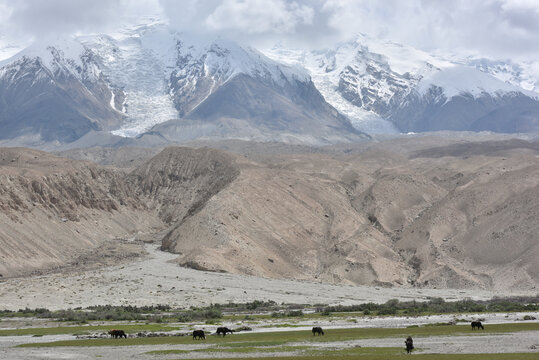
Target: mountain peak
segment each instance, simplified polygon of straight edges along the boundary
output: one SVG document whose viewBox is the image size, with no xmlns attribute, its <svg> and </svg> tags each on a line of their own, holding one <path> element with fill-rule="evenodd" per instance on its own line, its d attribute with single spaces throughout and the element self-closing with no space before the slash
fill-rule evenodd
<svg viewBox="0 0 539 360">
<path fill-rule="evenodd" d="M 313 51 L 283 49 L 276 46 L 265 53 L 279 61 L 304 66 L 309 72 L 315 84 L 327 101 L 349 117 L 351 121 L 358 129 L 371 133 L 382 132 L 446 130 L 472 130 L 474 122 L 487 117 L 503 107 L 505 117 L 509 108 L 514 110 L 514 116 L 509 120 L 493 119 L 491 127 L 486 119 L 481 121 L 483 130 L 500 128 L 494 124 L 498 121 L 522 123 L 517 126 L 506 124 L 502 128 L 509 129 L 531 129 L 525 123 L 533 122 L 527 113 L 539 105 L 538 94 L 522 88 L 514 66 L 502 66 L 503 62 L 483 61 L 475 63 L 469 59 L 465 61 L 449 56 L 428 53 L 402 44 L 373 38 L 364 34 L 358 34 L 349 41 L 340 43 L 333 48 Z M 471 103 L 467 101 L 466 110 L 458 110 L 451 106 L 444 108 L 444 104 L 462 102 L 458 97 L 472 97 Z M 516 105 L 516 98 L 527 98 L 526 112 Z M 510 70 L 514 73 L 510 76 L 505 73 Z M 409 120 L 418 117 L 413 124 Z M 465 116 L 457 115 L 464 112 Z M 477 117 L 469 116 L 476 113 Z"/>
<path fill-rule="evenodd" d="M 535 110 L 539 105 L 539 95 L 520 86 L 525 83 L 528 89 L 536 89 L 531 65 L 427 53 L 409 46 L 360 34 L 331 48 L 311 51 L 278 47 L 263 52 L 221 37 L 178 32 L 158 19 L 150 19 L 113 33 L 78 36 L 30 46 L 9 59 L 0 63 L 0 99 L 9 105 L 0 114 L 0 119 L 14 129 L 9 136 L 21 136 L 28 131 L 40 135 L 51 124 L 41 124 L 44 119 L 55 123 L 47 133 L 46 139 L 55 138 L 52 130 L 65 125 L 72 130 L 61 136 L 61 141 L 71 141 L 86 131 L 108 131 L 115 135 L 134 138 L 154 129 L 157 125 L 174 121 L 177 129 L 194 128 L 179 136 L 183 140 L 204 136 L 232 136 L 232 130 L 244 124 L 248 129 L 242 138 L 272 140 L 284 138 L 277 131 L 292 131 L 285 138 L 309 139 L 309 143 L 349 141 L 360 133 L 393 133 L 413 131 L 452 130 L 535 131 Z M 31 106 L 23 111 L 12 107 L 13 96 L 20 96 L 22 103 Z M 217 121 L 228 121 L 225 133 L 218 130 Z M 23 83 L 33 90 L 15 94 L 13 89 L 20 89 Z M 312 128 L 319 119 L 323 131 L 315 133 Z M 49 96 L 49 102 L 43 104 L 41 94 Z M 19 128 L 25 121 L 34 125 Z M 212 131 L 206 132 L 210 122 Z M 235 93 L 225 93 L 225 88 Z"/>
<path fill-rule="evenodd" d="M 87 96 L 92 97 L 92 110 L 73 104 L 69 106 L 70 110 L 55 121 L 59 124 L 70 122 L 70 112 L 75 111 L 81 115 L 78 121 L 94 125 L 90 129 L 85 124 L 79 131 L 107 131 L 123 137 L 136 137 L 150 130 L 156 135 L 155 125 L 175 121 L 175 127 L 182 129 L 181 139 L 186 140 L 209 135 L 192 129 L 207 126 L 204 122 L 231 121 L 235 123 L 244 122 L 249 130 L 244 133 L 248 140 L 252 136 L 265 140 L 288 139 L 308 139 L 309 143 L 326 143 L 349 141 L 359 135 L 344 116 L 328 105 L 316 89 L 307 71 L 300 66 L 283 64 L 269 58 L 258 50 L 221 37 L 211 38 L 177 32 L 161 22 L 155 22 L 129 27 L 112 34 L 87 35 L 47 45 L 30 47 L 5 63 L 11 67 L 15 58 L 31 56 L 42 61 L 42 70 L 52 74 L 56 79 L 44 88 L 36 88 L 32 96 L 38 97 L 39 90 L 57 94 L 55 102 L 61 107 L 62 98 L 70 104 L 70 93 L 65 91 L 75 85 L 80 88 L 80 102 Z M 219 129 L 216 136 L 235 137 L 236 125 L 232 125 L 225 133 Z M 46 119 L 59 117 L 53 108 Z M 106 117 L 96 119 L 96 108 Z M 222 89 L 234 80 L 227 88 L 235 93 L 229 94 Z M 62 140 L 73 140 L 73 134 Z M 80 125 L 71 121 L 78 130 Z M 30 71 L 29 76 L 38 76 Z M 40 131 L 38 126 L 31 131 Z M 118 127 L 118 119 L 122 119 Z"/>
</svg>

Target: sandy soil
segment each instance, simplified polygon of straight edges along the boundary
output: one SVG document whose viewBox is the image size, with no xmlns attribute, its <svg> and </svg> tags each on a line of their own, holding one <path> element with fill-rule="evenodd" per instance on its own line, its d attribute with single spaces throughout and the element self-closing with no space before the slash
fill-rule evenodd
<svg viewBox="0 0 539 360">
<path fill-rule="evenodd" d="M 3 281 L 0 288 L 0 308 L 15 310 L 26 307 L 35 308 L 61 309 L 104 304 L 120 305 L 124 304 L 137 305 L 168 304 L 175 307 L 201 306 L 213 303 L 246 302 L 257 300 L 273 300 L 279 303 L 324 304 L 349 304 L 365 302 L 384 302 L 393 298 L 404 300 L 424 300 L 430 297 L 443 297 L 446 301 L 466 298 L 479 299 L 488 299 L 494 296 L 517 295 L 479 290 L 392 288 L 338 285 L 301 281 L 270 279 L 233 274 L 206 272 L 180 267 L 172 261 L 178 256 L 160 251 L 155 244 L 142 244 L 148 253 L 146 257 L 140 258 L 130 263 L 105 268 L 74 272 L 70 274 L 63 272 L 28 278 L 14 278 Z M 535 295 L 522 291 L 521 295 Z"/>
<path fill-rule="evenodd" d="M 539 340 L 537 331 L 524 332 L 488 335 L 476 336 L 443 336 L 415 338 L 414 345 L 416 352 L 427 353 L 501 353 L 524 352 L 535 352 L 539 353 Z M 316 347 L 338 348 L 359 346 L 364 347 L 398 347 L 404 344 L 404 339 L 400 338 L 384 338 L 382 339 L 362 339 L 343 342 L 319 343 L 314 343 Z M 292 345 L 300 345 L 301 343 L 291 344 Z"/>
</svg>

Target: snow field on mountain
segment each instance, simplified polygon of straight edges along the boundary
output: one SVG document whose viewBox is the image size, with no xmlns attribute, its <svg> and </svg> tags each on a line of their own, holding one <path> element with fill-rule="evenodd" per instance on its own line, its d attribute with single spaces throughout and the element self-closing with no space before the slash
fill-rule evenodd
<svg viewBox="0 0 539 360">
<path fill-rule="evenodd" d="M 426 93 L 432 85 L 440 87 L 444 90 L 444 94 L 448 99 L 455 96 L 465 93 L 470 94 L 476 97 L 484 93 L 502 95 L 505 93 L 518 92 L 523 91 L 517 87 L 507 83 L 503 82 L 496 78 L 490 75 L 469 67 L 459 66 L 455 66 L 432 72 L 420 80 L 416 89 L 421 94 Z"/>
<path fill-rule="evenodd" d="M 154 125 L 178 118 L 180 113 L 188 113 L 206 100 L 213 92 L 239 74 L 244 74 L 279 87 L 312 81 L 328 103 L 350 119 L 356 129 L 369 133 L 399 133 L 397 127 L 388 119 L 412 98 L 426 96 L 432 87 L 440 88 L 447 101 L 459 95 L 500 97 L 519 93 L 539 101 L 539 65 L 538 61 L 516 62 L 427 52 L 408 46 L 359 34 L 351 41 L 339 43 L 332 48 L 319 50 L 291 49 L 279 45 L 261 52 L 253 48 L 240 45 L 230 40 L 197 34 L 178 33 L 158 18 L 148 18 L 142 22 L 128 26 L 108 35 L 88 35 L 56 40 L 51 43 L 31 45 L 7 60 L 0 61 L 0 76 L 25 76 L 17 71 L 15 60 L 40 58 L 47 69 L 36 69 L 35 78 L 39 79 L 51 72 L 71 74 L 85 84 L 103 76 L 112 93 L 108 105 L 125 115 L 125 122 L 113 134 L 128 137 L 134 137 L 148 130 Z M 11 50 L 3 46 L 0 50 L 0 59 Z M 121 106 L 115 102 L 123 91 L 124 98 Z M 178 103 L 187 98 L 185 106 Z"/>
<path fill-rule="evenodd" d="M 340 48 L 335 52 L 308 52 L 301 50 L 294 50 L 275 47 L 264 51 L 265 54 L 276 61 L 292 65 L 305 67 L 309 72 L 311 79 L 326 101 L 343 114 L 348 117 L 355 128 L 361 131 L 372 134 L 395 133 L 400 132 L 393 124 L 374 113 L 352 104 L 341 95 L 337 90 L 340 75 L 347 63 L 352 62 L 355 54 L 349 46 L 344 48 Z"/>
<path fill-rule="evenodd" d="M 152 32 L 145 34 L 143 29 L 135 28 L 134 32 L 128 31 L 117 35 L 118 39 L 106 36 L 88 37 L 80 40 L 101 58 L 103 65 L 103 71 L 112 86 L 123 90 L 125 96 L 124 107 L 127 120 L 120 129 L 112 131 L 112 134 L 127 137 L 133 137 L 147 130 L 155 125 L 179 117 L 168 91 L 168 76 L 173 58 L 168 49 L 173 49 L 173 42 L 172 37 L 166 38 L 166 33 L 156 34 Z M 147 43 L 153 45 L 147 47 Z"/>
<path fill-rule="evenodd" d="M 174 105 L 169 82 L 171 74 L 188 76 L 190 80 L 185 86 L 195 89 L 199 77 L 206 76 L 212 79 L 214 86 L 209 89 L 206 98 L 211 94 L 215 87 L 222 85 L 240 73 L 269 80 L 281 86 L 296 81 L 309 81 L 309 76 L 305 70 L 296 66 L 288 66 L 272 61 L 254 49 L 240 46 L 230 41 L 222 39 L 205 39 L 194 36 L 172 32 L 163 24 L 156 22 L 155 24 L 134 26 L 111 36 L 93 36 L 81 38 L 82 42 L 102 59 L 103 71 L 108 78 L 112 87 L 121 89 L 125 94 L 124 106 L 127 122 L 119 129 L 112 131 L 113 134 L 128 137 L 137 136 L 155 125 L 178 117 L 178 112 Z M 188 93 L 190 89 L 183 89 Z"/>
</svg>

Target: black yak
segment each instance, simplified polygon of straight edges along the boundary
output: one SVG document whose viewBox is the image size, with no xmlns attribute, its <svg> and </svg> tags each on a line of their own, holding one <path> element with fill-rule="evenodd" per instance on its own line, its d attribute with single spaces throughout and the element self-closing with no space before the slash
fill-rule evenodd
<svg viewBox="0 0 539 360">
<path fill-rule="evenodd" d="M 122 330 L 113 329 L 109 330 L 108 334 L 115 338 L 127 338 L 127 336 L 125 332 Z"/>
<path fill-rule="evenodd" d="M 203 330 L 196 330 L 194 331 L 193 332 L 193 340 L 200 339 L 205 339 L 205 334 Z"/>
<path fill-rule="evenodd" d="M 472 320 L 471 325 L 472 330 L 475 330 L 475 328 L 480 329 L 484 329 L 484 327 L 481 322 L 482 321 L 473 321 Z"/>
<path fill-rule="evenodd" d="M 408 336 L 408 337 L 405 341 L 406 348 L 407 354 L 410 354 L 414 348 L 413 344 L 413 340 L 411 336 Z"/>
<path fill-rule="evenodd" d="M 313 336 L 318 335 L 316 334 L 320 335 L 324 335 L 324 332 L 322 328 L 320 327 L 313 327 L 312 330 Z"/>
<path fill-rule="evenodd" d="M 228 333 L 232 334 L 233 332 L 232 330 L 226 327 L 218 327 L 216 331 L 217 336 L 218 335 L 222 334 L 224 338 L 224 336 Z"/>
</svg>

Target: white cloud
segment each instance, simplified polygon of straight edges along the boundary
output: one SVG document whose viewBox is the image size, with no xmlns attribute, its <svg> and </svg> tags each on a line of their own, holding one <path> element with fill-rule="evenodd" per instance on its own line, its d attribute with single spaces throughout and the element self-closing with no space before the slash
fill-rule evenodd
<svg viewBox="0 0 539 360">
<path fill-rule="evenodd" d="M 227 37 L 254 45 L 274 43 L 278 41 L 303 46 L 317 47 L 330 46 L 336 42 L 345 40 L 360 32 L 415 46 L 422 49 L 470 53 L 511 58 L 516 57 L 534 59 L 539 55 L 539 0 L 533 0 L 360 0 L 139 0 L 0 0 L 0 33 L 5 41 L 24 43 L 27 39 L 83 32 L 101 32 L 118 26 L 127 20 L 149 14 L 157 14 L 168 20 L 172 26 L 181 31 Z"/>
<path fill-rule="evenodd" d="M 273 33 L 280 34 L 293 33 L 297 26 L 301 24 L 308 24 L 312 23 L 314 11 L 311 7 L 293 2 L 286 2 L 283 0 L 225 0 L 205 19 L 205 24 L 214 30 L 230 30 L 251 33 Z"/>
<path fill-rule="evenodd" d="M 327 0 L 320 10 L 330 13 L 328 25 L 337 30 L 340 36 L 344 37 L 352 32 L 362 32 L 415 46 L 427 50 L 437 50 L 511 57 L 516 56 L 532 56 L 539 53 L 539 2 L 535 0 L 454 0 L 450 1 L 428 0 L 386 0 L 382 1 L 370 0 L 357 1 L 349 0 Z"/>
<path fill-rule="evenodd" d="M 120 0 L 95 0 L 91 2 L 56 0 L 38 1 L 40 0 L 28 0 L 24 1 L 9 2 L 5 1 L 3 5 L 10 8 L 10 15 L 8 21 L 13 30 L 26 33 L 35 37 L 45 37 L 49 35 L 54 35 L 79 31 L 91 31 L 94 29 L 101 29 L 109 24 L 112 18 L 122 10 Z"/>
<path fill-rule="evenodd" d="M 0 24 L 2 24 L 8 21 L 12 14 L 12 8 L 6 3 L 4 3 L 0 2 Z"/>
<path fill-rule="evenodd" d="M 94 0 L 90 1 L 84 0 L 20 0 L 16 1 L 0 0 L 0 34 L 18 41 L 32 39 L 39 41 L 49 37 L 66 36 L 77 33 L 94 33 L 105 32 L 117 27 L 130 19 L 153 13 L 158 14 L 162 11 L 158 0 Z"/>
</svg>

